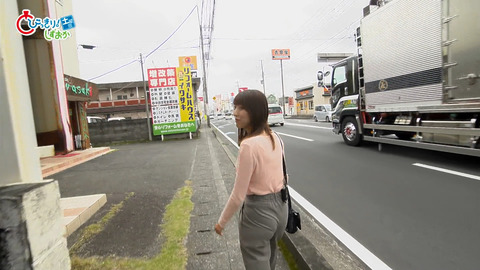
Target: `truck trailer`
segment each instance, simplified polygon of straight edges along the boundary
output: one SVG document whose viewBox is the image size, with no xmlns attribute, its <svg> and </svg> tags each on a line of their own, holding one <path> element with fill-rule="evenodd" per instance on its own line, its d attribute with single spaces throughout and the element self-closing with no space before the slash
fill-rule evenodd
<svg viewBox="0 0 480 270">
<path fill-rule="evenodd" d="M 346 145 L 357 146 L 364 141 L 393 144 L 474 156 L 480 156 L 480 1 L 448 0 L 394 0 L 390 1 L 374 1 L 377 5 L 370 5 L 363 10 L 364 15 L 355 34 L 357 54 L 332 65 L 331 80 L 332 93 L 331 102 L 333 112 L 332 119 L 334 133 L 342 135 Z M 323 78 L 328 75 L 318 71 L 319 83 L 323 84 Z"/>
</svg>

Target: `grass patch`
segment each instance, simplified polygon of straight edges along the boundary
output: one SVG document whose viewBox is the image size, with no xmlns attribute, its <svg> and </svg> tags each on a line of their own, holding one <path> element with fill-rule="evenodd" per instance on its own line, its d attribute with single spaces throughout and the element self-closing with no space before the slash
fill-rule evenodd
<svg viewBox="0 0 480 270">
<path fill-rule="evenodd" d="M 123 208 L 124 202 L 131 198 L 135 194 L 132 192 L 127 195 L 123 201 L 117 204 L 113 205 L 105 216 L 99 221 L 86 227 L 83 231 L 79 239 L 70 249 L 70 253 L 71 255 L 75 254 L 78 250 L 82 246 L 89 241 L 96 235 L 101 232 L 112 218 Z"/>
<path fill-rule="evenodd" d="M 103 258 L 96 257 L 82 258 L 75 256 L 71 257 L 73 270 L 138 270 L 136 269 L 147 270 L 167 269 L 178 270 L 185 269 L 188 257 L 187 250 L 185 246 L 185 241 L 189 231 L 190 225 L 190 214 L 193 209 L 193 205 L 191 198 L 193 191 L 191 185 L 191 181 L 186 181 L 185 186 L 178 190 L 171 202 L 166 208 L 163 219 L 163 224 L 161 225 L 163 237 L 166 239 L 162 247 L 160 254 L 151 259 L 111 258 L 113 257 Z"/>
<path fill-rule="evenodd" d="M 297 270 L 299 269 L 294 257 L 292 253 L 291 254 L 283 240 L 281 239 L 278 243 L 279 248 L 288 264 L 290 270 Z"/>
</svg>

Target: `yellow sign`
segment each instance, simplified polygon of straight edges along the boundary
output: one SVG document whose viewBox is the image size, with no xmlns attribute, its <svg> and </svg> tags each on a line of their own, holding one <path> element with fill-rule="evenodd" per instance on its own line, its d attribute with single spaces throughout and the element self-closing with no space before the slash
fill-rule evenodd
<svg viewBox="0 0 480 270">
<path fill-rule="evenodd" d="M 193 88 L 191 74 L 189 67 L 177 67 L 177 75 L 179 98 L 180 114 L 181 122 L 195 121 L 195 116 L 193 98 Z"/>
<path fill-rule="evenodd" d="M 179 67 L 188 67 L 192 70 L 197 70 L 197 60 L 196 56 L 181 56 L 183 57 L 179 57 Z"/>
<path fill-rule="evenodd" d="M 290 58 L 290 49 L 272 49 L 272 60 L 289 60 Z"/>
<path fill-rule="evenodd" d="M 214 95 L 213 100 L 216 100 L 216 97 Z"/>
</svg>

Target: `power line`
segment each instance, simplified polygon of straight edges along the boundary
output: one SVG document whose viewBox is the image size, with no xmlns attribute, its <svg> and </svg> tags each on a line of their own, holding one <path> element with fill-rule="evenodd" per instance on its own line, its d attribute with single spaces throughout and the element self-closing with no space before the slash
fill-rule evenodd
<svg viewBox="0 0 480 270">
<path fill-rule="evenodd" d="M 196 8 L 198 7 L 196 5 L 190 12 L 188 15 L 182 22 L 174 31 L 169 37 L 153 50 L 144 57 L 145 59 L 155 52 L 156 51 L 168 41 L 181 27 L 188 19 Z M 114 72 L 127 66 L 139 61 L 140 60 L 134 60 L 114 69 L 97 76 L 90 79 L 88 80 L 90 81 L 94 80 Z"/>
<path fill-rule="evenodd" d="M 88 80 L 91 81 L 92 81 L 96 79 L 104 76 L 111 73 L 116 71 L 120 69 L 136 62 L 138 62 L 138 60 L 134 60 L 130 62 L 119 67 L 107 72 L 100 75 L 92 78 Z"/>
<path fill-rule="evenodd" d="M 190 12 L 189 14 L 183 21 L 175 30 L 169 37 L 158 46 L 152 51 L 145 56 L 145 60 L 147 58 L 162 46 L 175 34 L 188 19 L 196 8 L 198 7 L 196 5 Z"/>
</svg>

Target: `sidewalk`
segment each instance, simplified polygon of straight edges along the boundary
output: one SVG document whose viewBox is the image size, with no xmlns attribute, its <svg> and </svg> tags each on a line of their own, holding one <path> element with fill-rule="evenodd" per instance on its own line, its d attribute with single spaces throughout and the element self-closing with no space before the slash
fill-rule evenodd
<svg viewBox="0 0 480 270">
<path fill-rule="evenodd" d="M 197 149 L 196 158 L 193 167 L 195 172 L 192 177 L 194 193 L 192 199 L 195 205 L 192 215 L 191 221 L 190 232 L 188 239 L 187 246 L 189 254 L 187 269 L 244 269 L 238 239 L 238 215 L 235 215 L 225 228 L 223 236 L 219 236 L 213 231 L 213 226 L 217 221 L 233 187 L 235 179 L 235 168 L 222 147 L 215 137 L 211 128 L 204 126 L 202 130 Z M 287 264 L 280 251 L 277 251 L 277 269 L 281 270 L 289 269 Z"/>
<path fill-rule="evenodd" d="M 79 240 L 81 230 L 101 220 L 115 204 L 123 202 L 123 209 L 111 218 L 103 230 L 83 245 L 76 254 L 82 257 L 103 257 L 150 258 L 159 253 L 162 247 L 161 225 L 165 207 L 171 200 L 176 191 L 184 185 L 185 180 L 192 180 L 194 210 L 191 212 L 190 229 L 186 243 L 188 256 L 187 269 L 244 269 L 238 241 L 237 216 L 232 219 L 226 227 L 223 236 L 218 236 L 213 228 L 224 206 L 233 187 L 235 176 L 234 166 L 210 128 L 203 125 L 199 137 L 195 139 L 172 140 L 116 146 L 116 151 L 98 158 L 93 162 L 86 162 L 57 173 L 51 177 L 58 180 L 62 197 L 78 197 L 98 193 L 105 193 L 107 200 L 106 204 L 67 239 L 70 246 Z M 277 269 L 282 270 L 289 269 L 282 255 L 278 252 Z M 134 194 L 126 200 L 126 194 Z"/>
</svg>

